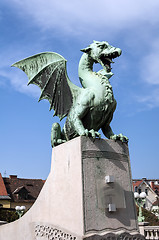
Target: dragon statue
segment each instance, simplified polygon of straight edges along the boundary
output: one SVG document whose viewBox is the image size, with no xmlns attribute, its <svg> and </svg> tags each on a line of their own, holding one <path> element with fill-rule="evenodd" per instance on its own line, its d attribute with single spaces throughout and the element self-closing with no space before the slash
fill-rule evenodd
<svg viewBox="0 0 159 240">
<path fill-rule="evenodd" d="M 68 77 L 66 69 L 66 60 L 59 54 L 52 52 L 46 52 L 35 55 L 22 60 L 12 65 L 19 68 L 25 72 L 29 79 L 28 85 L 33 84 L 38 85 L 41 89 L 41 94 L 39 101 L 46 98 L 50 103 L 50 110 L 54 109 L 54 115 L 58 116 L 60 120 L 67 116 L 64 128 L 61 130 L 59 123 L 55 123 L 52 125 L 51 140 L 52 147 L 79 136 L 89 136 L 93 138 L 100 137 L 98 130 L 101 128 L 103 133 L 108 139 L 119 140 L 123 142 L 128 142 L 128 138 L 121 134 L 115 135 L 110 127 L 110 123 L 113 117 L 113 114 L 116 108 L 116 100 L 114 99 L 112 87 L 108 79 L 114 74 L 111 71 L 111 64 L 113 59 L 121 55 L 121 49 L 113 47 L 106 41 L 98 42 L 100 41 L 94 41 L 89 46 L 81 50 L 83 53 L 79 63 L 79 78 L 83 88 L 81 88 L 72 83 Z M 104 68 L 98 72 L 93 72 L 93 63 L 99 63 Z"/>
</svg>

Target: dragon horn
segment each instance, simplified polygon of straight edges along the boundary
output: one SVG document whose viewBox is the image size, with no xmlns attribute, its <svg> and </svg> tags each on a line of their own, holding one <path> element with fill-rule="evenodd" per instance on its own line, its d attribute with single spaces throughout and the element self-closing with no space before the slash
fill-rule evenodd
<svg viewBox="0 0 159 240">
<path fill-rule="evenodd" d="M 85 53 L 87 53 L 91 50 L 91 46 L 90 48 L 89 46 L 85 48 L 80 50 L 81 51 Z"/>
</svg>

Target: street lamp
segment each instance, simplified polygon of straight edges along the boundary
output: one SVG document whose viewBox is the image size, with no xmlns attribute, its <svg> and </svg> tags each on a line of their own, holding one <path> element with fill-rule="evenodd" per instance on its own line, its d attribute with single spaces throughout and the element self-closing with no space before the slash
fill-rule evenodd
<svg viewBox="0 0 159 240">
<path fill-rule="evenodd" d="M 23 215 L 26 208 L 25 206 L 16 206 L 15 209 L 20 219 L 21 216 L 22 218 L 22 214 Z"/>
<path fill-rule="evenodd" d="M 135 202 L 139 208 L 139 211 L 138 222 L 144 222 L 145 218 L 146 217 L 142 216 L 142 208 L 144 204 L 146 201 L 146 193 L 145 192 L 141 192 L 140 194 L 137 192 L 134 193 Z"/>
</svg>

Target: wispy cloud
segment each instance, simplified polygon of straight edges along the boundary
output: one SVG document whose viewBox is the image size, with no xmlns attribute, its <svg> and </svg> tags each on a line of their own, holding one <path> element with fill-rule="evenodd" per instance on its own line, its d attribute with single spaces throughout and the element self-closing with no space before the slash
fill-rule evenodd
<svg viewBox="0 0 159 240">
<path fill-rule="evenodd" d="M 141 66 L 142 68 L 141 72 L 142 80 L 149 84 L 154 85 L 159 85 L 159 38 L 157 39 L 156 39 L 150 43 L 151 47 L 151 51 L 149 52 L 145 55 L 144 56 L 141 62 Z"/>
<path fill-rule="evenodd" d="M 2 50 L 0 56 L 0 63 L 1 61 L 0 70 L 0 85 L 3 86 L 8 86 L 8 84 L 12 84 L 11 85 L 15 90 L 25 94 L 32 95 L 36 97 L 39 96 L 39 89 L 35 86 L 32 85 L 28 87 L 27 85 L 28 79 L 26 75 L 21 71 L 19 69 L 13 68 L 11 66 L 15 61 L 22 58 L 22 53 L 18 47 L 16 46 L 12 46 Z M 23 54 L 25 54 L 24 51 Z"/>
<path fill-rule="evenodd" d="M 127 59 L 126 65 L 129 70 L 130 61 L 133 61 L 133 63 L 138 72 L 138 78 L 142 80 L 143 84 L 155 85 L 155 86 L 159 84 L 159 73 L 158 69 L 159 63 L 159 54 L 158 39 L 159 37 L 155 31 L 156 26 L 158 29 L 159 19 L 158 11 L 159 7 L 159 0 L 148 1 L 142 0 L 138 1 L 128 0 L 109 1 L 105 0 L 98 0 L 98 2 L 87 0 L 84 1 L 80 0 L 63 0 L 59 1 L 49 0 L 34 0 L 30 1 L 26 0 L 2 0 L 3 4 L 14 9 L 16 13 L 22 21 L 26 21 L 31 25 L 37 26 L 40 30 L 46 32 L 38 40 L 39 45 L 45 42 L 51 34 L 55 34 L 58 30 L 61 34 L 59 37 L 63 38 L 65 34 L 72 37 L 79 37 L 83 42 L 96 37 L 96 40 L 108 40 L 124 39 L 124 44 L 128 46 L 130 55 Z M 8 54 L 1 52 L 0 59 L 2 63 L 0 70 L 0 74 L 7 78 L 15 89 L 24 93 L 38 95 L 38 88 L 30 87 L 26 87 L 27 78 L 22 75 L 18 71 L 12 75 L 10 71 L 6 70 L 6 66 L 10 65 L 16 61 L 28 56 L 28 53 L 24 54 L 25 50 L 23 45 L 23 57 L 16 46 L 12 44 L 12 51 L 8 50 Z M 154 93 L 154 89 L 152 89 L 143 96 L 138 97 L 137 101 L 149 107 L 158 106 L 158 104 L 153 104 L 154 101 L 159 102 L 157 92 Z M 32 43 L 32 48 L 36 48 L 37 44 Z M 133 59 L 133 57 L 138 54 L 138 58 Z M 7 56 L 10 56 L 10 63 L 7 59 Z M 137 70 L 137 66 L 141 66 Z M 122 35 L 124 31 L 124 36 Z"/>
<path fill-rule="evenodd" d="M 141 79 L 140 84 L 144 86 L 142 88 L 144 92 L 144 94 L 140 92 L 140 93 L 141 94 L 136 97 L 137 102 L 145 106 L 141 108 L 141 110 L 150 109 L 157 107 L 159 107 L 159 43 L 159 39 L 158 37 L 154 37 L 152 41 L 151 40 L 145 49 L 145 52 L 139 61 L 139 65 L 140 71 L 139 78 Z"/>
<path fill-rule="evenodd" d="M 79 0 L 74 1 L 70 0 L 64 1 L 66 0 L 57 1 L 49 0 L 45 1 L 41 0 L 34 0 L 30 1 L 26 0 L 4 0 L 12 5 L 21 11 L 17 11 L 17 14 L 21 14 L 21 17 L 28 15 L 30 19 L 34 20 L 36 24 L 45 29 L 61 29 L 62 31 L 71 32 L 76 34 L 80 31 L 82 32 L 94 30 L 95 31 L 104 28 L 104 31 L 110 32 L 120 30 L 124 28 L 129 28 L 135 25 L 146 21 L 150 24 L 155 24 L 159 21 L 158 14 L 159 3 L 158 0 L 149 1 L 139 0 L 141 1 L 121 0 L 115 1 L 98 0 L 98 2 L 93 2 L 90 0 L 83 1 Z"/>
<path fill-rule="evenodd" d="M 159 88 L 158 88 L 154 90 L 150 90 L 149 93 L 149 95 L 148 95 L 137 97 L 137 101 L 142 104 L 144 104 L 145 107 L 149 109 L 156 108 L 154 107 L 159 107 Z M 143 110 L 145 110 L 145 108 L 140 109 Z"/>
<path fill-rule="evenodd" d="M 34 96 L 35 97 L 39 97 L 40 93 L 40 89 L 36 86 L 30 85 L 32 86 L 27 86 L 28 79 L 24 75 L 23 73 L 19 72 L 15 73 L 16 71 L 14 73 L 14 75 L 12 71 L 9 71 L 9 72 L 2 70 L 0 70 L 0 84 L 1 86 L 5 86 L 7 83 L 7 79 L 8 79 L 11 85 L 12 86 L 13 86 L 16 91 L 30 95 Z"/>
</svg>

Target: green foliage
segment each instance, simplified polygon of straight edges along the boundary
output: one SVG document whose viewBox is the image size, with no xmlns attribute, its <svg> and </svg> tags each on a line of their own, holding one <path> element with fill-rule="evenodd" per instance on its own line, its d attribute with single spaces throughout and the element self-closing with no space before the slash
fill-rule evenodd
<svg viewBox="0 0 159 240">
<path fill-rule="evenodd" d="M 158 209 L 154 209 L 153 208 L 152 213 L 159 217 L 159 208 Z"/>
<path fill-rule="evenodd" d="M 15 210 L 4 208 L 0 208 L 0 221 L 5 221 L 9 222 L 7 223 L 12 222 L 18 219 L 19 218 L 18 215 Z"/>
<path fill-rule="evenodd" d="M 145 222 L 149 222 L 149 225 L 152 226 L 159 226 L 159 220 L 154 214 L 147 210 L 143 208 L 142 209 L 142 213 L 145 218 Z M 137 216 L 138 214 L 138 206 L 137 208 Z"/>
</svg>

